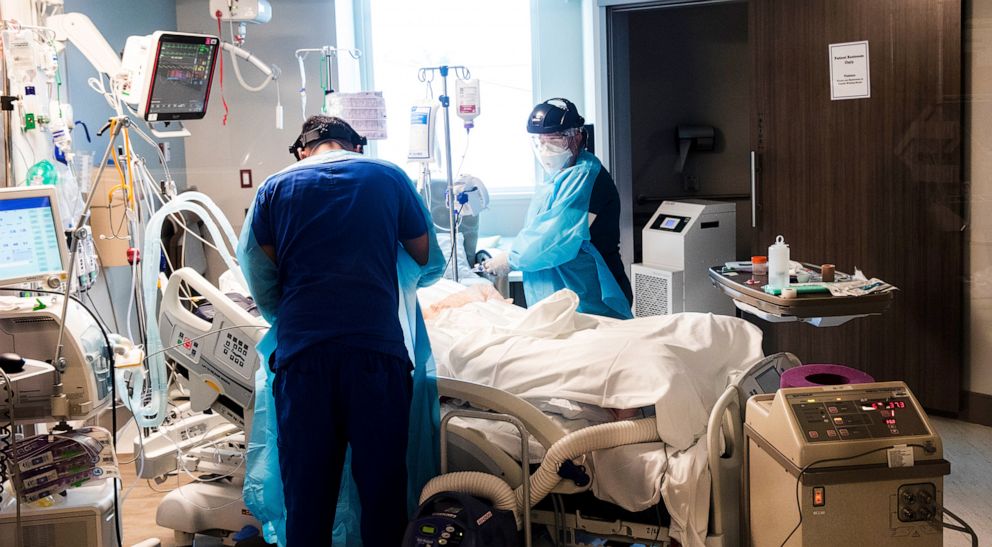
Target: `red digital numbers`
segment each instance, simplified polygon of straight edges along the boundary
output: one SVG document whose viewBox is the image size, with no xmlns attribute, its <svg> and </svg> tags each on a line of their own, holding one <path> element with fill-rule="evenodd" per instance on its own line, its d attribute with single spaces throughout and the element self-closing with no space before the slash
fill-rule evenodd
<svg viewBox="0 0 992 547">
<path fill-rule="evenodd" d="M 902 409 L 906 408 L 906 403 L 903 401 L 878 401 L 871 403 L 871 409 L 878 410 L 885 409 L 887 410 Z"/>
</svg>

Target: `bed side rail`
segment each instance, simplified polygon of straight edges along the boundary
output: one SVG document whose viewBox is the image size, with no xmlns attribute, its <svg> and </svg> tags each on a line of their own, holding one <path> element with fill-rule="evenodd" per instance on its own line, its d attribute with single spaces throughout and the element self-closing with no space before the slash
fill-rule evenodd
<svg viewBox="0 0 992 547">
<path fill-rule="evenodd" d="M 740 501 L 740 477 L 742 462 L 742 446 L 743 432 L 740 395 L 736 386 L 728 386 L 717 402 L 710 414 L 707 430 L 708 463 L 711 474 L 711 502 L 710 535 L 718 536 L 731 535 L 737 537 L 738 522 L 731 522 L 731 516 L 737 514 Z"/>
<path fill-rule="evenodd" d="M 568 433 L 533 405 L 523 399 L 502 390 L 476 383 L 439 376 L 437 382 L 439 396 L 462 400 L 477 408 L 512 416 L 521 422 L 529 433 L 543 446 L 547 449 Z"/>
</svg>

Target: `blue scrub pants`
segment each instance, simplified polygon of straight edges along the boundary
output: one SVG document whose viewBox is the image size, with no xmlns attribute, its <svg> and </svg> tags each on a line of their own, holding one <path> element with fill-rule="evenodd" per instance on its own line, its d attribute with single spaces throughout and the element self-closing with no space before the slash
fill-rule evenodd
<svg viewBox="0 0 992 547">
<path fill-rule="evenodd" d="M 311 346 L 283 361 L 277 359 L 273 390 L 277 415 L 279 459 L 287 514 L 286 535 L 288 547 L 315 547 L 330 546 L 343 465 L 348 444 L 352 448 L 351 468 L 361 502 L 361 534 L 365 547 L 396 546 L 401 544 L 408 518 L 406 505 L 407 493 L 406 455 L 409 416 L 412 393 L 411 365 L 408 359 L 360 348 L 352 348 L 330 341 Z"/>
</svg>

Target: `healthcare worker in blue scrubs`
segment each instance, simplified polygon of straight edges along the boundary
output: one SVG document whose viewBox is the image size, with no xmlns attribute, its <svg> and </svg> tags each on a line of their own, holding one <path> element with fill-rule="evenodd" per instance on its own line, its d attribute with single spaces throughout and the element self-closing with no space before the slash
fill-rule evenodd
<svg viewBox="0 0 992 547">
<path fill-rule="evenodd" d="M 269 364 L 275 374 L 272 384 L 278 428 L 279 461 L 285 504 L 285 544 L 289 547 L 330 545 L 337 498 L 347 446 L 351 446 L 351 470 L 361 502 L 361 533 L 364 546 L 400 545 L 407 520 L 407 440 L 412 392 L 411 363 L 399 318 L 397 259 L 400 246 L 421 266 L 428 263 L 432 248 L 421 201 L 405 173 L 393 164 L 364 158 L 360 153 L 366 141 L 341 119 L 316 115 L 305 122 L 301 136 L 290 149 L 300 162 L 269 178 L 258 191 L 249 219 L 251 237 L 275 266 L 276 290 L 277 346 Z M 252 289 L 273 284 L 269 278 L 249 272 L 245 275 Z"/>
<path fill-rule="evenodd" d="M 527 304 L 532 305 L 556 291 L 567 288 L 578 294 L 580 312 L 623 319 L 631 318 L 632 291 L 620 254 L 620 201 L 616 187 L 609 173 L 595 156 L 586 150 L 586 135 L 582 128 L 585 122 L 573 103 L 564 98 L 555 98 L 536 105 L 528 118 L 527 131 L 531 134 L 535 154 L 545 172 L 544 180 L 536 188 L 524 227 L 514 239 L 510 253 L 496 255 L 482 264 L 489 273 L 506 275 L 511 269 L 522 271 Z"/>
</svg>

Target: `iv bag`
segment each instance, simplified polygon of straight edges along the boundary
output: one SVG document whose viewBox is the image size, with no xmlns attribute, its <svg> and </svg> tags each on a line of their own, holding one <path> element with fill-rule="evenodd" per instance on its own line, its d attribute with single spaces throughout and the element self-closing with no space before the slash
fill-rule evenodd
<svg viewBox="0 0 992 547">
<path fill-rule="evenodd" d="M 419 162 L 430 163 L 435 157 L 436 138 L 435 123 L 438 111 L 438 107 L 432 103 L 411 106 L 408 161 L 413 162 Z"/>
</svg>

